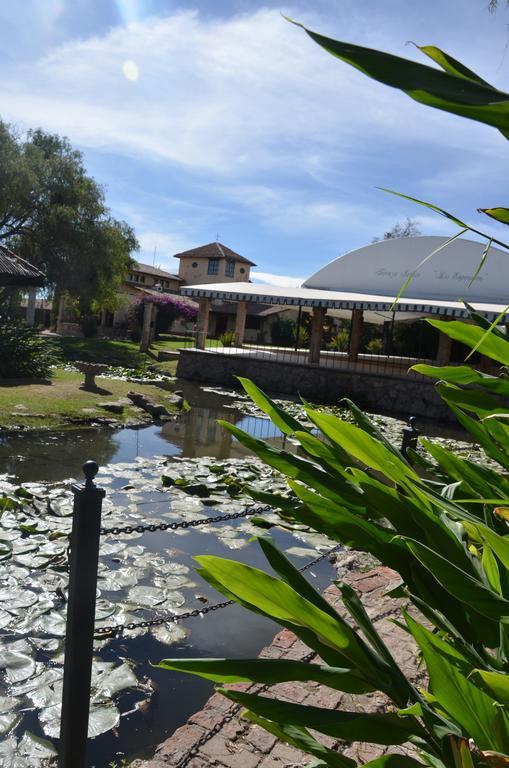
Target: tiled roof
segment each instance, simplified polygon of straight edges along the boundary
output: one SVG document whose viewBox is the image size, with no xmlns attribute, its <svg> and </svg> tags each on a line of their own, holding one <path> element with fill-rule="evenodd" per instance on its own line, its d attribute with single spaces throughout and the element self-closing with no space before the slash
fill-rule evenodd
<svg viewBox="0 0 509 768">
<path fill-rule="evenodd" d="M 17 286 L 21 287 L 30 286 L 40 286 L 44 285 L 45 275 L 38 269 L 25 260 L 18 256 L 5 246 L 0 244 L 0 286 Z"/>
<path fill-rule="evenodd" d="M 181 281 L 179 282 L 184 282 L 183 278 L 179 277 L 179 276 L 165 271 L 159 268 L 139 262 L 135 262 L 133 269 L 133 271 L 139 272 L 150 275 L 167 279 L 171 279 Z"/>
<path fill-rule="evenodd" d="M 248 264 L 251 266 L 257 266 L 253 262 L 238 254 L 226 246 L 218 242 L 214 242 L 185 251 L 175 255 L 175 258 L 226 258 L 235 261 Z"/>
</svg>

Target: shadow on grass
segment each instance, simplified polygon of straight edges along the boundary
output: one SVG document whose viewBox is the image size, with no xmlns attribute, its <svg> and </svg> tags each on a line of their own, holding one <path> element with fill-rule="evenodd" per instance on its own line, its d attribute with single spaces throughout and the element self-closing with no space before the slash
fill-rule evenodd
<svg viewBox="0 0 509 768">
<path fill-rule="evenodd" d="M 98 395 L 112 395 L 112 392 L 104 388 L 97 386 L 92 387 L 88 386 L 88 387 L 83 384 L 78 389 L 83 392 L 87 392 Z"/>
<path fill-rule="evenodd" d="M 45 385 L 50 386 L 54 383 L 52 379 L 34 378 L 24 378 L 20 379 L 0 378 L 0 387 L 15 387 L 20 386 L 41 385 Z"/>
</svg>

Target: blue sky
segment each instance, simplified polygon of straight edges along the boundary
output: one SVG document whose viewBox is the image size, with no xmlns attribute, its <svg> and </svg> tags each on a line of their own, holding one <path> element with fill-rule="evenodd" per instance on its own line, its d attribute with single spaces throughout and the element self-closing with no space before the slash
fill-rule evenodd
<svg viewBox="0 0 509 768">
<path fill-rule="evenodd" d="M 419 59 L 418 53 L 407 41 L 440 46 L 504 90 L 508 89 L 509 15 L 503 4 L 496 14 L 487 13 L 485 0 L 325 0 L 282 2 L 247 0 L 28 0 L 16 3 L 0 2 L 0 116 L 22 129 L 39 126 L 68 136 L 84 153 L 89 172 L 105 187 L 113 214 L 133 224 L 142 247 L 139 259 L 155 263 L 175 271 L 174 253 L 217 239 L 256 262 L 259 279 L 283 282 L 303 278 L 342 253 L 365 244 L 408 215 L 418 220 L 424 234 L 448 234 L 454 231 L 446 221 L 375 189 L 384 185 L 434 202 L 495 234 L 498 226 L 483 222 L 475 208 L 508 204 L 509 145 L 495 130 L 427 108 L 368 79 L 325 53 L 297 28 L 281 19 L 281 10 L 324 34 Z"/>
</svg>

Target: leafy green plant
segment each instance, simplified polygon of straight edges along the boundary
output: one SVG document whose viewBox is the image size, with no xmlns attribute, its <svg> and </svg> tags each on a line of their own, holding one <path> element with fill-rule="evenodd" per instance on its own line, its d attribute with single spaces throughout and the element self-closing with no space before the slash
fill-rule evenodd
<svg viewBox="0 0 509 768">
<path fill-rule="evenodd" d="M 222 423 L 240 442 L 288 478 L 290 496 L 264 493 L 262 498 L 280 511 L 282 525 L 305 525 L 343 544 L 371 554 L 400 574 L 401 584 L 396 595 L 408 597 L 434 627 L 434 632 L 404 612 L 404 623 L 419 647 L 429 675 L 428 690 L 419 690 L 405 677 L 369 619 L 353 589 L 338 582 L 349 623 L 314 590 L 267 537 L 258 541 L 276 577 L 237 562 L 210 556 L 198 558 L 201 575 L 216 588 L 245 607 L 273 619 L 299 636 L 322 660 L 322 665 L 270 660 L 164 660 L 160 666 L 191 672 L 219 682 L 247 681 L 269 683 L 309 679 L 352 694 L 382 691 L 391 703 L 383 713 L 338 712 L 279 701 L 262 696 L 223 690 L 225 696 L 247 707 L 247 716 L 273 733 L 318 757 L 325 766 L 352 765 L 319 743 L 308 729 L 343 739 L 394 745 L 411 742 L 428 765 L 456 766 L 459 753 L 475 765 L 490 762 L 489 752 L 509 753 L 509 655 L 506 636 L 509 619 L 509 525 L 509 482 L 503 474 L 509 466 L 507 414 L 492 407 L 494 399 L 501 405 L 509 390 L 505 379 L 458 368 L 447 369 L 438 390 L 499 469 L 476 464 L 430 442 L 422 441 L 428 455 L 418 461 L 427 468 L 423 478 L 360 410 L 348 403 L 354 424 L 304 406 L 316 434 L 287 413 L 249 381 L 241 379 L 245 390 L 283 432 L 299 443 L 299 455 L 288 453 L 253 437 L 227 422 Z M 418 365 L 419 372 L 439 377 L 442 370 Z M 509 342 L 501 340 L 509 364 Z M 416 764 L 410 757 L 401 764 Z"/>
<path fill-rule="evenodd" d="M 60 362 L 55 346 L 43 338 L 35 328 L 26 325 L 20 321 L 0 316 L 0 379 L 19 378 L 47 378 L 51 373 L 51 366 Z"/>
<path fill-rule="evenodd" d="M 226 331 L 219 336 L 219 340 L 223 347 L 228 347 L 235 346 L 236 340 L 236 336 L 235 331 L 231 330 L 230 331 Z"/>
<path fill-rule="evenodd" d="M 342 327 L 335 336 L 332 337 L 329 343 L 329 348 L 336 351 L 340 351 L 344 352 L 348 351 L 350 335 L 348 329 Z"/>
<path fill-rule="evenodd" d="M 366 351 L 370 354 L 381 354 L 383 351 L 383 341 L 380 337 L 375 337 L 368 342 L 366 346 Z"/>
<path fill-rule="evenodd" d="M 315 758 L 315 765 L 351 768 L 355 763 L 320 743 L 318 734 L 383 745 L 411 744 L 414 756 L 390 753 L 367 764 L 375 768 L 396 767 L 468 768 L 509 764 L 509 378 L 509 340 L 496 327 L 505 312 L 492 324 L 468 306 L 472 324 L 431 320 L 436 329 L 501 365 L 500 375 L 490 375 L 465 367 L 414 366 L 419 373 L 438 379 L 437 391 L 482 450 L 482 463 L 476 463 L 428 440 L 422 440 L 423 453 L 410 452 L 411 465 L 366 415 L 348 400 L 352 423 L 303 405 L 311 429 L 286 412 L 249 381 L 241 378 L 244 389 L 280 430 L 300 447 L 296 455 L 254 438 L 228 422 L 221 423 L 236 439 L 288 479 L 289 494 L 250 491 L 253 498 L 278 508 L 282 526 L 307 526 L 342 544 L 369 553 L 400 575 L 401 583 L 390 595 L 407 598 L 419 612 L 420 619 L 403 610 L 402 625 L 418 645 L 428 676 L 427 685 L 418 689 L 404 674 L 367 615 L 356 593 L 347 584 L 337 582 L 347 619 L 333 609 L 278 550 L 268 536 L 258 540 L 274 574 L 214 556 L 198 557 L 201 575 L 228 598 L 292 631 L 322 659 L 320 664 L 275 660 L 178 659 L 161 661 L 161 667 L 187 671 L 218 683 L 249 682 L 270 684 L 294 680 L 312 680 L 355 696 L 376 690 L 385 694 L 387 705 L 379 712 L 332 711 L 239 691 L 221 690 L 226 697 L 246 707 L 245 716 Z M 332 40 L 305 30 L 322 47 L 377 80 L 400 89 L 419 102 L 495 126 L 509 139 L 509 95 L 497 90 L 452 57 L 434 46 L 420 47 L 443 71 L 374 50 Z M 508 209 L 500 207 L 480 210 L 501 223 L 509 223 Z M 460 226 L 482 234 L 439 207 L 418 201 Z"/>
</svg>

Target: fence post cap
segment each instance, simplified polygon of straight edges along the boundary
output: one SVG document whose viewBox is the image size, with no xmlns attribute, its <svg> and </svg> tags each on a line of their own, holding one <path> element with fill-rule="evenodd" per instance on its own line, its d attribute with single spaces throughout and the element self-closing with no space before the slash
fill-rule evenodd
<svg viewBox="0 0 509 768">
<path fill-rule="evenodd" d="M 92 460 L 88 460 L 83 464 L 82 469 L 86 479 L 85 486 L 87 488 L 94 487 L 93 481 L 99 470 L 99 466 L 98 463 Z"/>
</svg>

